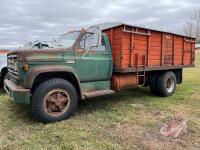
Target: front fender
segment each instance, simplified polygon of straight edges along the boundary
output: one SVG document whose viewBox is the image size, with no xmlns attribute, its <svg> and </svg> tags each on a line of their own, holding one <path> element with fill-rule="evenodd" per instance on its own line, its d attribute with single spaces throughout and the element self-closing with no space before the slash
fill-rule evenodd
<svg viewBox="0 0 200 150">
<path fill-rule="evenodd" d="M 75 71 L 72 67 L 69 67 L 56 65 L 47 66 L 49 65 L 45 65 L 43 66 L 38 66 L 33 68 L 27 73 L 24 83 L 24 87 L 28 89 L 31 89 L 33 85 L 34 81 L 38 75 L 42 74 L 40 73 L 45 73 L 52 72 L 50 73 L 57 72 L 61 72 L 72 73 L 76 79 L 78 83 L 80 89 L 80 81 L 78 77 L 78 76 Z M 81 94 L 82 96 L 82 91 Z"/>
</svg>

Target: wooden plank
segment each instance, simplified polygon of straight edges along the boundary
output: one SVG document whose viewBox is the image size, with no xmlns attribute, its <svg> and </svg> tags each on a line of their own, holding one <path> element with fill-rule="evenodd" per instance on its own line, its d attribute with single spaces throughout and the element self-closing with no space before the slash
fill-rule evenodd
<svg viewBox="0 0 200 150">
<path fill-rule="evenodd" d="M 192 57 L 193 53 L 193 43 L 191 41 L 191 54 L 190 63 L 192 66 L 192 61 L 193 55 Z"/>
<path fill-rule="evenodd" d="M 133 63 L 132 65 L 133 57 L 133 34 L 131 34 L 130 43 L 130 67 L 132 67 Z M 132 30 L 133 32 L 133 27 Z"/>
<path fill-rule="evenodd" d="M 184 59 L 185 47 L 185 40 L 183 36 L 183 43 L 182 56 L 182 65 L 184 65 Z"/>
<path fill-rule="evenodd" d="M 148 66 L 149 64 L 149 57 L 150 45 L 150 36 L 151 38 L 150 34 L 148 37 L 147 50 L 147 61 L 146 59 L 147 64 L 144 64 Z M 149 32 L 149 31 L 148 30 L 148 32 Z"/>
<path fill-rule="evenodd" d="M 121 29 L 122 34 L 121 47 L 120 60 L 121 68 L 123 64 L 123 55 L 124 43 L 123 45 L 124 38 L 124 34 Z"/>
<path fill-rule="evenodd" d="M 174 58 L 175 52 L 175 45 L 176 47 L 175 43 L 176 45 L 175 40 L 175 35 L 173 35 L 173 43 L 172 56 L 172 65 L 174 65 L 174 59 L 175 57 Z"/>
<path fill-rule="evenodd" d="M 163 55 L 164 43 L 164 33 L 162 33 L 161 44 L 161 49 L 160 62 L 160 66 L 164 65 L 163 64 L 163 60 L 161 59 L 163 59 Z"/>
<path fill-rule="evenodd" d="M 171 66 L 173 65 L 165 66 L 148 66 L 146 69 L 146 71 L 151 71 L 162 70 L 175 69 L 179 69 L 191 67 L 194 67 L 194 65 L 190 65 L 191 64 L 187 65 L 175 65 Z M 136 72 L 136 70 L 133 66 L 133 68 L 114 68 L 115 73 L 116 72 L 123 73 Z M 142 68 L 138 68 L 138 71 L 143 71 L 143 70 Z"/>
</svg>

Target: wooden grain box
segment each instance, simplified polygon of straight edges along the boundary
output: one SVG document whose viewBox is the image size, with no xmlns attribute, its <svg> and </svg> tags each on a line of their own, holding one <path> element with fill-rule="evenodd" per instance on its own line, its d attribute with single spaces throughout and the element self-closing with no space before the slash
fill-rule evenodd
<svg viewBox="0 0 200 150">
<path fill-rule="evenodd" d="M 195 38 L 169 32 L 165 32 L 136 26 L 129 25 L 121 23 L 104 29 L 103 30 L 107 35 L 111 44 L 112 49 L 113 53 L 114 65 L 114 70 L 117 72 L 135 72 L 139 68 L 145 67 L 146 71 L 165 69 L 181 68 L 194 66 Z"/>
</svg>

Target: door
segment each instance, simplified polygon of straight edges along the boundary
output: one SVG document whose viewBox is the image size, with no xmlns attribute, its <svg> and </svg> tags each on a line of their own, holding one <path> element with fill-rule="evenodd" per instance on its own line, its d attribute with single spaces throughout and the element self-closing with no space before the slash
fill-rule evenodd
<svg viewBox="0 0 200 150">
<path fill-rule="evenodd" d="M 96 44 L 94 43 L 97 43 L 96 39 L 95 34 L 90 32 L 86 32 L 82 37 L 76 49 L 75 48 L 76 62 L 76 71 L 78 74 L 79 78 L 81 82 L 103 81 L 110 80 L 112 73 L 112 64 L 111 53 L 107 48 L 106 50 L 105 39 L 103 38 L 102 37 L 100 43 Z"/>
</svg>

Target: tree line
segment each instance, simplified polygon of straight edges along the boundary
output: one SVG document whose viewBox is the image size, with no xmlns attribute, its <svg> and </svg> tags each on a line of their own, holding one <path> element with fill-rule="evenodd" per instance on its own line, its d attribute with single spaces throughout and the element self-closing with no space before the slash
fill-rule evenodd
<svg viewBox="0 0 200 150">
<path fill-rule="evenodd" d="M 200 10 L 196 11 L 189 17 L 189 19 L 184 26 L 183 30 L 186 35 L 195 37 L 196 39 L 196 43 L 200 43 Z"/>
</svg>

